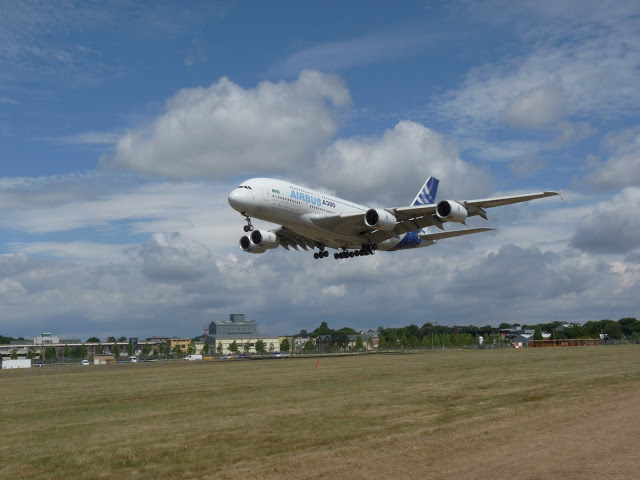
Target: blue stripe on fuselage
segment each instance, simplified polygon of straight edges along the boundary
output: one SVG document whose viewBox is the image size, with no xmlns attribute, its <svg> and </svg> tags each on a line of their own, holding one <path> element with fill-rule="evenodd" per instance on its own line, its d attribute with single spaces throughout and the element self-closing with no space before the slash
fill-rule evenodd
<svg viewBox="0 0 640 480">
<path fill-rule="evenodd" d="M 421 242 L 418 232 L 412 231 L 406 234 L 397 245 L 389 250 L 391 251 L 414 248 L 419 246 Z"/>
</svg>

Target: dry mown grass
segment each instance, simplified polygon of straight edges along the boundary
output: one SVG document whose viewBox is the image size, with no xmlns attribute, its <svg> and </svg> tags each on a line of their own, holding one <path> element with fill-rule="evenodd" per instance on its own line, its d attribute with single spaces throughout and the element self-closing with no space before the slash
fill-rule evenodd
<svg viewBox="0 0 640 480">
<path fill-rule="evenodd" d="M 193 479 L 242 478 L 559 478 L 637 478 L 637 453 L 640 449 L 640 350 L 636 347 L 576 347 L 572 348 L 486 351 L 455 351 L 322 359 L 316 370 L 316 359 L 282 359 L 262 362 L 240 361 L 223 363 L 151 364 L 79 367 L 45 371 L 34 369 L 11 376 L 0 376 L 2 433 L 0 440 L 0 479 L 62 478 L 98 479 L 105 478 Z"/>
</svg>

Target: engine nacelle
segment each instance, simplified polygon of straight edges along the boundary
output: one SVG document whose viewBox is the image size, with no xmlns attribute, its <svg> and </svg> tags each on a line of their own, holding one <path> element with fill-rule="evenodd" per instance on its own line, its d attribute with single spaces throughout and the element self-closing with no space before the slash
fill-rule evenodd
<svg viewBox="0 0 640 480">
<path fill-rule="evenodd" d="M 258 254 L 263 253 L 267 250 L 265 248 L 254 244 L 249 237 L 245 235 L 246 236 L 242 236 L 239 242 L 242 250 L 246 252 L 251 253 Z"/>
<path fill-rule="evenodd" d="M 436 213 L 439 219 L 443 221 L 464 223 L 468 215 L 467 209 L 460 204 L 454 201 L 445 200 L 439 202 L 436 207 Z"/>
<path fill-rule="evenodd" d="M 251 242 L 255 245 L 265 249 L 270 249 L 277 248 L 280 244 L 280 240 L 274 232 L 268 231 L 254 230 L 250 235 Z"/>
<path fill-rule="evenodd" d="M 397 223 L 395 216 L 388 212 L 384 210 L 380 209 L 369 209 L 365 214 L 364 221 L 366 226 L 372 229 L 387 231 L 392 230 L 396 227 Z"/>
</svg>

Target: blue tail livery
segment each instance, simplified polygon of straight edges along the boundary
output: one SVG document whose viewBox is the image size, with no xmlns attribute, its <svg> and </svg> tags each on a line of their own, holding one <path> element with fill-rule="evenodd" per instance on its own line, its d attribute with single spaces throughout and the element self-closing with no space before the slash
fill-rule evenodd
<svg viewBox="0 0 640 480">
<path fill-rule="evenodd" d="M 410 206 L 427 205 L 434 204 L 439 183 L 438 179 L 434 177 L 429 177 L 426 181 L 422 188 L 418 193 Z"/>
</svg>

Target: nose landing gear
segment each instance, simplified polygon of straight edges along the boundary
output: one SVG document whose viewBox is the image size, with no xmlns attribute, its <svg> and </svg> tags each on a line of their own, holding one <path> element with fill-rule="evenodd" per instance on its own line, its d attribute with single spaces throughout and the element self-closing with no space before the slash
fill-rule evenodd
<svg viewBox="0 0 640 480">
<path fill-rule="evenodd" d="M 247 221 L 247 225 L 243 226 L 244 232 L 250 232 L 254 230 L 254 228 L 251 222 L 251 218 L 249 216 L 245 215 L 245 220 Z"/>
</svg>

